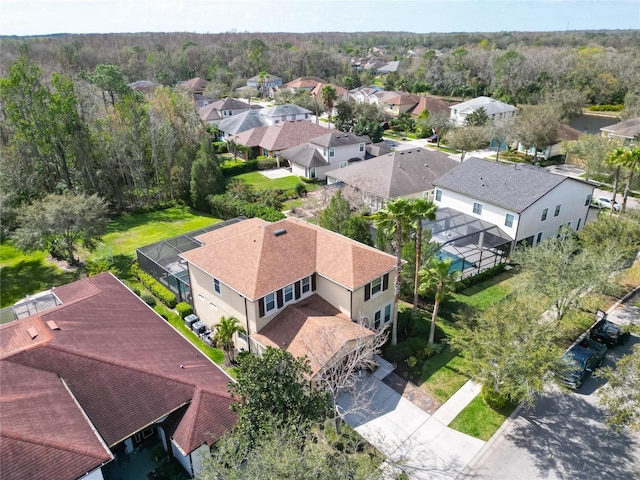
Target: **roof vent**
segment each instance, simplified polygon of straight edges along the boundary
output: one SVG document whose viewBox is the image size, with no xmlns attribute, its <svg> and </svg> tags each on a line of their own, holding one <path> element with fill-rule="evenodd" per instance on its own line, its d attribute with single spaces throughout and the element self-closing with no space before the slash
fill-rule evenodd
<svg viewBox="0 0 640 480">
<path fill-rule="evenodd" d="M 39 333 L 38 330 L 34 327 L 29 327 L 28 329 L 27 327 L 27 332 L 30 336 L 32 340 L 36 338 L 37 337 Z"/>
<path fill-rule="evenodd" d="M 276 230 L 273 232 L 274 236 L 278 237 L 283 235 L 287 233 L 286 229 L 282 228 L 284 229 L 280 229 Z"/>
<path fill-rule="evenodd" d="M 50 320 L 46 322 L 50 329 L 53 330 L 60 330 L 60 328 L 56 323 L 55 321 L 51 320 Z"/>
</svg>

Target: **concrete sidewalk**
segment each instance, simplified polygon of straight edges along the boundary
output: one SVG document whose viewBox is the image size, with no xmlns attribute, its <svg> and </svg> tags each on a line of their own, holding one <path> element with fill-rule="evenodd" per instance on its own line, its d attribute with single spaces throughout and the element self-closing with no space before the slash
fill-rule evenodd
<svg viewBox="0 0 640 480">
<path fill-rule="evenodd" d="M 367 375 L 361 379 L 359 389 L 367 395 L 370 401 L 368 409 L 357 409 L 352 395 L 342 394 L 337 401 L 339 405 L 347 414 L 344 420 L 368 441 L 382 452 L 387 459 L 386 471 L 390 472 L 390 478 L 394 478 L 400 468 L 412 479 L 455 479 L 464 471 L 467 465 L 483 448 L 486 442 L 449 428 L 448 425 L 469 403 L 479 392 L 479 386 L 473 382 L 468 382 L 432 415 L 422 410 L 373 375 Z"/>
</svg>

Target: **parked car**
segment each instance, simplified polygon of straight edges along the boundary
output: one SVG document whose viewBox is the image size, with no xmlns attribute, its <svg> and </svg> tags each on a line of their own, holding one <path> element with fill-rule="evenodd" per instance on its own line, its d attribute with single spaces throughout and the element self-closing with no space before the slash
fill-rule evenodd
<svg viewBox="0 0 640 480">
<path fill-rule="evenodd" d="M 429 143 L 437 143 L 439 139 L 439 136 L 436 134 L 434 134 L 430 136 L 425 140 Z"/>
<path fill-rule="evenodd" d="M 579 389 L 582 385 L 586 377 L 594 370 L 602 365 L 605 359 L 607 351 L 606 346 L 589 338 L 585 338 L 579 343 L 571 347 L 564 353 L 553 372 L 560 383 L 565 386 L 575 390 Z"/>
<path fill-rule="evenodd" d="M 605 208 L 612 209 L 618 212 L 620 211 L 622 207 L 620 203 L 614 202 L 611 198 L 603 196 L 600 196 L 595 198 L 595 204 L 601 208 Z"/>
<path fill-rule="evenodd" d="M 630 338 L 630 334 L 628 331 L 624 331 L 621 327 L 606 319 L 606 313 L 590 330 L 590 338 L 599 342 L 609 347 L 625 344 Z"/>
</svg>

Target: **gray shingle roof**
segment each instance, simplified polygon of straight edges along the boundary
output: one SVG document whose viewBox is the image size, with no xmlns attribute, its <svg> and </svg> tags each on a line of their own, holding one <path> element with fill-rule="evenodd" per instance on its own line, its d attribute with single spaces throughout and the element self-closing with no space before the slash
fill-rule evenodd
<svg viewBox="0 0 640 480">
<path fill-rule="evenodd" d="M 521 164 L 503 164 L 472 157 L 432 182 L 436 186 L 519 213 L 523 211 L 556 187 L 564 181 L 580 181 L 551 173 L 545 169 Z"/>
<path fill-rule="evenodd" d="M 279 105 L 272 107 L 265 108 L 261 110 L 262 115 L 271 117 L 275 116 L 290 115 L 309 114 L 312 113 L 311 111 L 294 104 L 285 104 L 283 105 Z"/>
<path fill-rule="evenodd" d="M 328 165 L 329 163 L 320 153 L 317 149 L 313 147 L 308 142 L 303 144 L 289 148 L 280 152 L 280 155 L 291 162 L 308 168 L 324 166 Z"/>
<path fill-rule="evenodd" d="M 370 143 L 370 139 L 368 137 L 353 135 L 355 134 L 340 132 L 331 132 L 313 139 L 309 142 L 322 147 L 334 147 L 364 143 Z"/>
<path fill-rule="evenodd" d="M 330 171 L 326 175 L 384 199 L 389 199 L 417 194 L 432 189 L 434 180 L 458 165 L 458 161 L 450 159 L 445 153 L 419 148 L 393 152 L 372 159 L 356 163 L 343 168 Z"/>
<path fill-rule="evenodd" d="M 481 96 L 452 106 L 451 109 L 455 108 L 460 112 L 474 112 L 480 108 L 484 108 L 487 114 L 490 115 L 518 110 L 513 106 L 489 97 Z"/>
<path fill-rule="evenodd" d="M 618 136 L 628 138 L 633 138 L 638 135 L 640 135 L 640 117 L 636 117 L 627 120 L 616 124 L 601 128 L 600 130 L 608 133 L 613 136 Z"/>
<path fill-rule="evenodd" d="M 236 115 L 224 119 L 217 125 L 220 131 L 228 134 L 235 135 L 250 129 L 269 125 L 262 115 L 260 114 L 261 110 L 249 110 Z"/>
</svg>

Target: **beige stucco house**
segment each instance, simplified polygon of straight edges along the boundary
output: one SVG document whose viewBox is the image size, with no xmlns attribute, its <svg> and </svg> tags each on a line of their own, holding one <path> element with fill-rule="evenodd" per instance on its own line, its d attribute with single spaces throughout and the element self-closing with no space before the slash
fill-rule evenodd
<svg viewBox="0 0 640 480">
<path fill-rule="evenodd" d="M 203 246 L 180 255 L 187 262 L 195 312 L 203 322 L 213 329 L 222 316 L 237 318 L 247 332 L 235 338 L 237 348 L 259 353 L 269 346 L 279 346 L 298 356 L 318 357 L 309 350 L 323 348 L 338 352 L 346 344 L 364 336 L 373 336 L 372 329 L 384 328 L 392 319 L 395 257 L 330 231 L 298 219 L 287 218 L 273 224 L 254 217 L 199 236 Z M 322 366 L 312 365 L 315 372 Z"/>
</svg>

